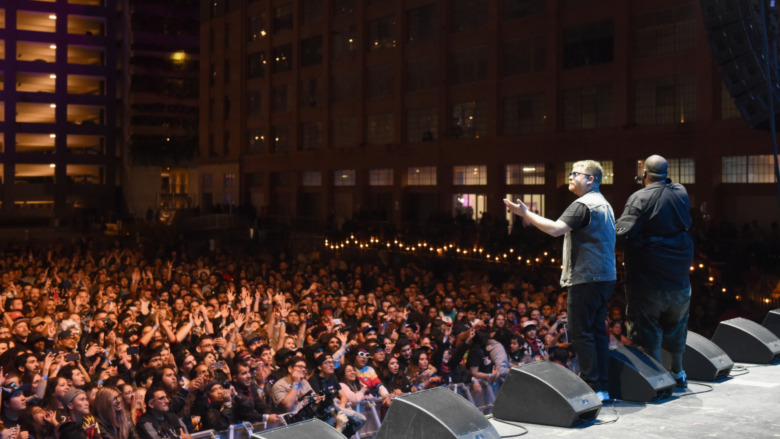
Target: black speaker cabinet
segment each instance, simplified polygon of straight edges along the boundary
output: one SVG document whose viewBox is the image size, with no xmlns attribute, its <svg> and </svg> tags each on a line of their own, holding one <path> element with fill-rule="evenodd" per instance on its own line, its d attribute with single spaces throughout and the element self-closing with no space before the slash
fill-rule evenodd
<svg viewBox="0 0 780 439">
<path fill-rule="evenodd" d="M 671 394 L 676 386 L 676 382 L 666 368 L 655 360 L 636 349 L 621 345 L 609 349 L 609 392 L 611 398 L 637 402 L 650 402 Z"/>
<path fill-rule="evenodd" d="M 694 332 L 688 331 L 686 342 L 686 349 L 683 355 L 683 368 L 688 379 L 703 381 L 716 381 L 728 377 L 734 364 L 730 357 L 718 346 L 708 339 Z M 671 366 L 671 354 L 662 349 L 663 364 L 668 370 Z"/>
<path fill-rule="evenodd" d="M 395 398 L 389 409 L 375 438 L 380 439 L 452 439 L 456 438 L 471 439 L 500 439 L 498 432 L 478 409 L 463 397 L 446 388 L 439 387 L 432 389 L 408 394 Z"/>
<path fill-rule="evenodd" d="M 321 420 L 313 419 L 289 425 L 252 434 L 252 438 L 259 439 L 298 439 L 302 438 L 313 439 L 346 439 L 344 435 L 337 430 Z"/>
<path fill-rule="evenodd" d="M 776 336 L 780 339 L 780 309 L 770 310 L 765 318 L 762 325 L 769 330 Z"/>
<path fill-rule="evenodd" d="M 512 368 L 500 390 L 493 407 L 493 418 L 508 421 L 523 422 L 564 427 L 570 427 L 582 422 L 593 420 L 599 415 L 602 405 L 595 393 L 588 385 L 568 369 L 553 362 L 543 361 Z"/>
<path fill-rule="evenodd" d="M 712 338 L 713 342 L 726 352 L 733 361 L 746 363 L 767 364 L 780 360 L 780 339 L 768 329 L 750 320 L 743 318 L 736 318 L 720 322 Z"/>
</svg>

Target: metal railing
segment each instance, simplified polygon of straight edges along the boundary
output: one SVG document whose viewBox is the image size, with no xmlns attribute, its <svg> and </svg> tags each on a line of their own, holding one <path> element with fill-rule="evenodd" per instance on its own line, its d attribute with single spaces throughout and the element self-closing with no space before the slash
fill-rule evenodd
<svg viewBox="0 0 780 439">
<path fill-rule="evenodd" d="M 472 393 L 469 385 L 460 383 L 443 386 L 462 396 L 474 405 L 485 415 L 491 413 L 500 383 L 493 384 L 479 379 L 482 390 L 477 393 Z M 193 439 L 251 439 L 253 434 L 271 428 L 275 428 L 285 425 L 284 422 L 276 424 L 258 423 L 253 424 L 246 422 L 239 424 L 231 425 L 229 429 L 223 431 L 207 430 L 191 434 Z M 369 439 L 374 437 L 380 429 L 383 416 L 381 408 L 384 398 L 377 397 L 361 401 L 356 407 L 351 407 L 357 412 L 363 414 L 366 418 L 366 422 L 363 426 L 354 436 L 358 439 Z"/>
</svg>

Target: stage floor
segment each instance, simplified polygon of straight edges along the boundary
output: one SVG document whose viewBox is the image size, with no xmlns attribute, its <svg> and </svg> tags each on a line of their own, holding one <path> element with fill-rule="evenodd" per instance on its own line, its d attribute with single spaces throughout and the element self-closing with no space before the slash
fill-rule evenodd
<svg viewBox="0 0 780 439">
<path fill-rule="evenodd" d="M 677 391 L 671 398 L 655 403 L 635 403 L 619 401 L 605 403 L 596 421 L 590 424 L 568 428 L 554 427 L 525 423 L 521 424 L 529 431 L 523 438 L 558 437 L 573 438 L 607 438 L 626 439 L 635 437 L 667 439 L 686 438 L 759 438 L 780 437 L 780 364 L 768 365 L 736 364 L 731 377 L 716 383 L 699 383 L 689 381 L 689 387 L 685 392 Z M 493 424 L 504 438 L 523 433 L 521 429 L 492 420 Z"/>
</svg>

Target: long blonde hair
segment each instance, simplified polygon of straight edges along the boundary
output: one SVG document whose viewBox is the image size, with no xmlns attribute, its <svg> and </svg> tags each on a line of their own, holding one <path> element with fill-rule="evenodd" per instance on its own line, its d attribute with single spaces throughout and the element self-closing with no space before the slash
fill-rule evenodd
<svg viewBox="0 0 780 439">
<path fill-rule="evenodd" d="M 96 395 L 94 405 L 95 405 L 94 412 L 97 418 L 101 424 L 101 428 L 106 429 L 114 438 L 121 439 L 127 439 L 129 436 L 129 423 L 126 417 L 124 409 L 115 410 L 113 401 L 116 396 L 122 398 L 122 393 L 117 389 L 113 387 L 106 387 L 99 390 Z"/>
</svg>

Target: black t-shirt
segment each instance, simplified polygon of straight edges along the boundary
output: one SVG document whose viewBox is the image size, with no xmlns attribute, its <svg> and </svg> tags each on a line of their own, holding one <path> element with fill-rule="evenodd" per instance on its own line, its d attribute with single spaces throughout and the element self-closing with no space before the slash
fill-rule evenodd
<svg viewBox="0 0 780 439">
<path fill-rule="evenodd" d="M 574 230 L 579 230 L 587 226 L 590 221 L 590 211 L 583 203 L 577 202 L 572 202 L 558 219 L 570 226 Z"/>
<path fill-rule="evenodd" d="M 335 375 L 331 375 L 330 377 L 326 378 L 322 378 L 319 374 L 315 374 L 308 380 L 314 392 L 318 393 L 322 391 L 322 389 L 330 387 L 338 391 L 340 389 L 340 385 Z"/>
<path fill-rule="evenodd" d="M 469 351 L 468 356 L 468 368 L 477 367 L 479 372 L 484 373 L 492 373 L 494 364 L 489 354 L 482 349 L 478 347 L 474 347 Z"/>
</svg>

